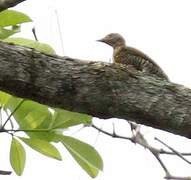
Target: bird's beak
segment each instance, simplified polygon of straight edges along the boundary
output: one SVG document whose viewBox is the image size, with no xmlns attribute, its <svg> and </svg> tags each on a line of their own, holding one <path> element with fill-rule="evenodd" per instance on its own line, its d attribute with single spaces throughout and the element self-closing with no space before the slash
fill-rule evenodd
<svg viewBox="0 0 191 180">
<path fill-rule="evenodd" d="M 103 38 L 101 39 L 95 40 L 98 42 L 105 42 L 105 39 Z"/>
</svg>

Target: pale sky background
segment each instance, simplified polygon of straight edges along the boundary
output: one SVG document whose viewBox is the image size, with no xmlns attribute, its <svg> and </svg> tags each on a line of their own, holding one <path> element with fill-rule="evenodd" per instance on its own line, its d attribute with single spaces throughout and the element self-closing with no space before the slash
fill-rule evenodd
<svg viewBox="0 0 191 180">
<path fill-rule="evenodd" d="M 19 36 L 33 39 L 31 28 L 35 26 L 39 40 L 49 44 L 55 49 L 58 54 L 65 55 L 81 59 L 96 60 L 104 61 L 108 62 L 111 57 L 112 49 L 107 45 L 94 41 L 114 31 L 120 33 L 125 37 L 128 45 L 140 49 L 154 59 L 164 70 L 172 81 L 186 86 L 191 87 L 191 21 L 191 0 L 86 0 L 29 0 L 13 8 L 28 14 L 35 22 L 23 26 L 22 32 L 16 36 Z M 150 153 L 138 145 L 135 145 L 125 140 L 113 139 L 102 134 L 98 134 L 93 128 L 87 128 L 74 134 L 74 136 L 91 144 L 99 151 L 104 161 L 104 170 L 95 180 L 103 180 L 150 179 L 161 180 L 165 174 L 157 162 Z M 64 160 L 60 162 L 46 157 L 28 148 L 27 149 L 27 160 L 25 170 L 21 177 L 14 175 L 1 177 L 6 180 L 23 180 L 44 179 L 49 180 L 53 179 L 80 180 L 89 180 L 91 179 L 78 165 L 61 145 L 58 145 Z M 148 128 L 143 128 L 145 136 L 159 147 L 163 147 L 154 141 L 153 137 L 157 136 L 177 150 L 191 152 L 191 142 L 182 137 L 173 135 Z M 173 175 L 191 176 L 191 167 L 177 158 L 173 158 L 168 156 L 163 156 L 167 164 Z M 9 145 L 10 137 L 0 137 L 0 169 L 10 170 L 9 159 Z M 112 130 L 112 122 L 115 122 L 116 128 L 118 134 L 128 135 L 130 134 L 128 125 L 121 120 L 114 119 L 109 121 L 95 120 L 95 123 L 107 130 Z M 62 50 L 59 34 L 55 10 L 59 18 L 64 47 Z M 71 134 L 75 131 L 68 131 L 67 134 Z"/>
</svg>

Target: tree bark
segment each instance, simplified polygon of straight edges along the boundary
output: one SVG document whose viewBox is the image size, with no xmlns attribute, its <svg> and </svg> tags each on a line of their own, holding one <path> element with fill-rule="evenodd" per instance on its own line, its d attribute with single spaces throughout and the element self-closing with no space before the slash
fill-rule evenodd
<svg viewBox="0 0 191 180">
<path fill-rule="evenodd" d="M 131 69 L 130 67 L 122 65 L 91 61 L 84 61 L 67 57 L 61 57 L 53 55 L 47 55 L 39 52 L 33 49 L 0 42 L 0 89 L 13 95 L 24 98 L 30 99 L 49 106 L 63 108 L 67 110 L 85 113 L 102 119 L 115 118 L 125 119 L 180 135 L 191 138 L 191 90 L 183 86 L 159 79 Z"/>
<path fill-rule="evenodd" d="M 22 2 L 26 0 L 1 0 L 0 3 L 0 12 L 7 9 L 8 8 L 13 7 Z"/>
</svg>

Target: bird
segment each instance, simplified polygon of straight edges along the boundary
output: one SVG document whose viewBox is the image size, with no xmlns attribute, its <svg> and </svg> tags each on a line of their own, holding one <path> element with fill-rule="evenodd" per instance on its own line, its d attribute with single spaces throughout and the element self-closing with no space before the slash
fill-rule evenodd
<svg viewBox="0 0 191 180">
<path fill-rule="evenodd" d="M 103 38 L 96 41 L 101 42 L 102 42 L 112 47 L 113 49 L 113 63 L 118 63 L 126 65 L 133 66 L 134 69 L 147 73 L 147 74 L 156 76 L 165 80 L 169 80 L 168 77 L 158 64 L 143 52 L 137 49 L 126 45 L 126 41 L 125 40 L 120 34 L 116 33 L 111 33 L 107 35 Z"/>
</svg>

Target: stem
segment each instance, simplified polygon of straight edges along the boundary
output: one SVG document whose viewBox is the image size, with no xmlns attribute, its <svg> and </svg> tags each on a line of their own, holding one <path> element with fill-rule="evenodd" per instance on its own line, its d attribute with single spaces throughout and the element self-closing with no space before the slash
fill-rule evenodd
<svg viewBox="0 0 191 180">
<path fill-rule="evenodd" d="M 183 155 L 168 145 L 156 137 L 155 136 L 155 140 L 156 140 L 168 148 L 175 154 L 183 160 L 189 164 L 191 164 L 191 162 L 185 158 L 184 159 Z"/>
<path fill-rule="evenodd" d="M 12 134 L 18 132 L 35 132 L 33 133 L 38 132 L 48 132 L 52 129 L 15 129 L 17 130 L 11 129 L 0 129 L 0 133 L 6 132 L 7 133 Z"/>
<path fill-rule="evenodd" d="M 171 176 L 168 170 L 165 165 L 160 158 L 158 153 L 156 153 L 150 150 L 150 151 L 155 157 L 156 158 L 163 169 L 164 170 L 167 177 L 170 176 Z"/>
<path fill-rule="evenodd" d="M 0 170 L 0 175 L 9 175 L 13 172 L 9 171 Z"/>
<path fill-rule="evenodd" d="M 9 121 L 12 129 L 14 128 L 13 121 L 12 123 L 11 117 Z M 5 112 L 8 118 L 9 115 L 7 111 L 5 111 Z"/>
<path fill-rule="evenodd" d="M 49 129 L 18 129 L 16 130 L 8 130 L 6 131 L 19 132 L 48 132 L 51 130 Z"/>
<path fill-rule="evenodd" d="M 107 132 L 99 128 L 93 124 L 90 126 L 92 127 L 104 134 L 105 134 L 114 138 L 125 139 L 132 141 L 132 138 L 118 135 Z"/>
<path fill-rule="evenodd" d="M 17 110 L 23 103 L 25 100 L 26 99 L 22 99 L 17 106 L 11 113 L 6 120 L 2 127 L 3 130 L 5 126 L 10 119 Z"/>
<path fill-rule="evenodd" d="M 38 41 L 37 35 L 36 34 L 36 30 L 34 26 L 32 29 L 32 31 L 33 35 L 36 41 Z"/>
</svg>

